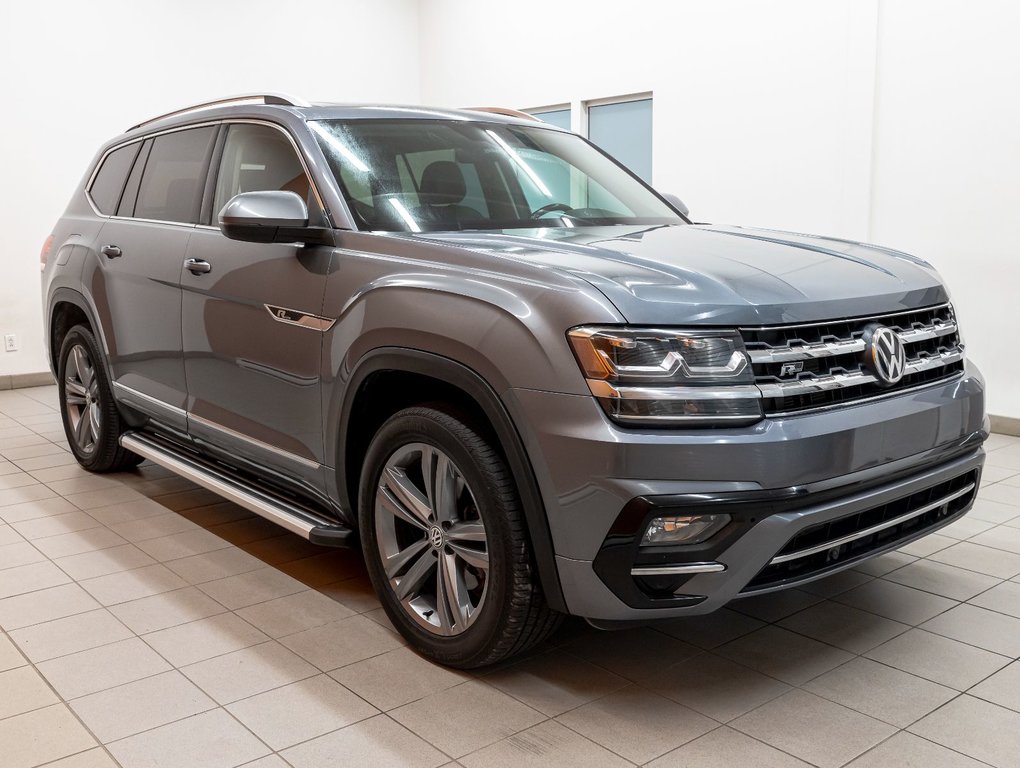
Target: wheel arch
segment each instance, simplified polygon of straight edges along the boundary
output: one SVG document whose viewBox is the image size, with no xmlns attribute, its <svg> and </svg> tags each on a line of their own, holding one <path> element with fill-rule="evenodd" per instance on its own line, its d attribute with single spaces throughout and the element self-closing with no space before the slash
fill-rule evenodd
<svg viewBox="0 0 1020 768">
<path fill-rule="evenodd" d="M 481 418 L 506 459 L 520 495 L 539 578 L 548 604 L 555 610 L 566 611 L 556 567 L 551 534 L 540 489 L 522 438 L 509 413 L 494 389 L 481 375 L 463 364 L 436 354 L 419 350 L 390 347 L 377 349 L 365 355 L 358 363 L 347 382 L 341 406 L 334 467 L 338 495 L 342 505 L 356 518 L 358 480 L 367 446 L 378 427 L 390 415 L 404 407 L 434 400 L 453 398 L 453 403 L 473 416 Z M 387 380 L 392 382 L 413 383 L 415 388 L 380 409 L 372 407 L 372 388 Z"/>
</svg>

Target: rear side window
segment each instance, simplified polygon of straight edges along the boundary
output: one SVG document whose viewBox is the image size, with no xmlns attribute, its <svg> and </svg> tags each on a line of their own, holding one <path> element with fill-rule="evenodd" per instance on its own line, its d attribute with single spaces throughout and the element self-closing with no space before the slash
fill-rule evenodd
<svg viewBox="0 0 1020 768">
<path fill-rule="evenodd" d="M 133 215 L 138 218 L 172 222 L 197 223 L 205 181 L 205 168 L 215 133 L 215 126 L 183 130 L 157 136 L 153 139 L 139 187 Z"/>
<path fill-rule="evenodd" d="M 101 213 L 108 215 L 112 215 L 116 212 L 126 180 L 141 145 L 139 141 L 117 149 L 106 156 L 90 188 L 89 192 L 94 203 Z"/>
</svg>

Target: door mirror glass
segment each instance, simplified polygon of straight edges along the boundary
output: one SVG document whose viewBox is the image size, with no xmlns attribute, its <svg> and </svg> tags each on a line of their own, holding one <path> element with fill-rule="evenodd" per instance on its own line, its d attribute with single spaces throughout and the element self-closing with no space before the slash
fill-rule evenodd
<svg viewBox="0 0 1020 768">
<path fill-rule="evenodd" d="M 689 218 L 689 210 L 685 203 L 680 198 L 674 194 L 668 193 L 660 193 L 665 200 L 676 210 L 684 216 Z"/>
<path fill-rule="evenodd" d="M 278 242 L 306 242 L 312 232 L 308 227 L 308 211 L 305 203 L 297 193 L 289 191 L 255 191 L 239 193 L 230 199 L 219 214 L 219 228 L 227 238 L 243 241 L 265 243 Z"/>
</svg>

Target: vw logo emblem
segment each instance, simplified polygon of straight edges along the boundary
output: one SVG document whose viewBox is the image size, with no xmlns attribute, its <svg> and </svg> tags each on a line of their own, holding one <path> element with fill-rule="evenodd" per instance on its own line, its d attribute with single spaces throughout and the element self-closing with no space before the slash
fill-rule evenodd
<svg viewBox="0 0 1020 768">
<path fill-rule="evenodd" d="M 430 545 L 437 550 L 442 548 L 445 542 L 445 534 L 439 526 L 433 526 L 429 531 L 428 536 Z"/>
<path fill-rule="evenodd" d="M 904 345 L 898 334 L 889 328 L 882 326 L 872 326 L 865 330 L 865 339 L 867 343 L 865 354 L 865 361 L 867 366 L 881 384 L 888 386 L 896 384 L 905 375 L 906 363 L 906 354 Z"/>
</svg>

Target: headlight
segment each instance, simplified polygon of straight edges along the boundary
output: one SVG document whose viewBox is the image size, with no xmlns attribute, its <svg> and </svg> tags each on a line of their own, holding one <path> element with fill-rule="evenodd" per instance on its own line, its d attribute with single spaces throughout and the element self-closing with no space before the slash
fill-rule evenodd
<svg viewBox="0 0 1020 768">
<path fill-rule="evenodd" d="M 568 338 L 591 391 L 611 417 L 621 422 L 672 426 L 717 425 L 755 422 L 762 418 L 759 390 L 754 385 L 753 373 L 740 336 L 736 331 L 679 331 L 656 329 L 599 327 L 580 327 L 568 331 Z"/>
</svg>

